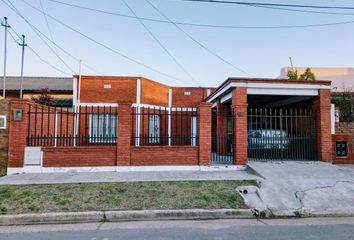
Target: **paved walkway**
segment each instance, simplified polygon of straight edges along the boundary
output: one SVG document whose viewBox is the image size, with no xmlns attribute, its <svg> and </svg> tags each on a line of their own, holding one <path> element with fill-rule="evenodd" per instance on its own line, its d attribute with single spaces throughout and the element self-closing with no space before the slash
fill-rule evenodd
<svg viewBox="0 0 354 240">
<path fill-rule="evenodd" d="M 342 165 L 338 166 L 322 162 L 293 162 L 250 162 L 249 166 L 259 174 L 264 177 L 259 193 L 263 201 L 267 208 L 277 215 L 286 215 L 297 212 L 304 214 L 339 214 L 343 215 L 348 214 L 354 214 L 354 167 Z"/>
<path fill-rule="evenodd" d="M 106 182 L 128 182 L 151 181 L 178 181 L 201 180 L 235 180 L 256 179 L 260 179 L 259 177 L 245 170 L 215 170 L 213 171 L 171 171 L 149 172 L 97 172 L 79 173 L 75 172 L 67 173 L 49 173 L 27 174 L 12 175 L 6 176 L 0 178 L 0 185 L 31 184 L 51 184 L 74 183 L 83 183 Z"/>
</svg>

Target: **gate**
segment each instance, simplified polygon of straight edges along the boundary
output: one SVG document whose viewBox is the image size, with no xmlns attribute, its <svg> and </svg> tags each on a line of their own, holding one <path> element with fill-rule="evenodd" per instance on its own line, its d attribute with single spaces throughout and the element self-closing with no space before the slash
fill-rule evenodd
<svg viewBox="0 0 354 240">
<path fill-rule="evenodd" d="M 250 108 L 248 112 L 248 154 L 249 160 L 317 160 L 316 113 L 310 109 L 264 109 Z"/>
<path fill-rule="evenodd" d="M 230 108 L 225 108 L 225 111 L 219 111 L 213 110 L 212 115 L 212 164 L 232 164 L 234 159 L 233 154 L 233 119 L 232 114 Z"/>
</svg>

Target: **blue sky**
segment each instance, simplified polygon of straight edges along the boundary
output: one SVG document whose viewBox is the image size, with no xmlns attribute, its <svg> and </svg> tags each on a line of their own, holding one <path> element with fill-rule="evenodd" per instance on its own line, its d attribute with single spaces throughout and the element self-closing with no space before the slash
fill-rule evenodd
<svg viewBox="0 0 354 240">
<path fill-rule="evenodd" d="M 78 58 L 94 68 L 103 75 L 121 75 L 144 76 L 167 84 L 179 86 L 217 86 L 228 77 L 245 77 L 249 76 L 233 68 L 211 55 L 188 38 L 170 23 L 144 22 L 149 28 L 192 76 L 193 80 L 175 64 L 175 63 L 161 48 L 136 19 L 112 16 L 64 6 L 47 0 L 42 0 L 45 11 L 76 29 L 126 55 L 176 78 L 172 79 L 136 64 L 95 44 L 49 19 L 49 25 L 55 42 Z M 354 24 L 348 24 L 324 27 L 288 29 L 223 29 L 180 26 L 187 32 L 207 47 L 233 64 L 255 77 L 278 77 L 281 67 L 289 65 L 289 56 L 292 56 L 295 66 L 334 67 L 350 67 L 354 65 Z M 153 4 L 174 21 L 208 24 L 251 26 L 305 25 L 349 21 L 354 21 L 354 16 L 327 15 L 292 12 L 243 6 L 183 2 L 178 0 L 150 0 Z M 44 59 L 66 72 L 73 74 L 58 59 L 21 18 L 0 1 L 0 17 L 7 16 L 10 24 L 17 33 L 26 35 L 28 44 Z M 63 0 L 61 1 L 124 14 L 133 15 L 121 0 Z M 53 69 L 43 63 L 27 49 L 25 61 L 25 75 L 38 76 L 68 76 Z M 30 22 L 48 36 L 50 36 L 43 14 L 32 9 L 21 0 L 10 0 Z M 19 75 L 21 51 L 9 36 L 8 55 L 8 75 Z M 139 17 L 164 19 L 143 0 L 126 0 Z M 351 0 L 332 1 L 298 0 L 290 3 L 307 4 L 354 6 Z M 73 70 L 78 74 L 79 64 L 57 49 L 58 53 Z M 2 76 L 3 54 L 3 27 L 0 31 L 0 59 Z M 41 0 L 25 0 L 39 8 Z M 98 74 L 84 66 L 83 74 Z M 272 0 L 278 3 L 289 3 L 290 1 Z M 257 2 L 271 2 L 265 0 Z"/>
</svg>

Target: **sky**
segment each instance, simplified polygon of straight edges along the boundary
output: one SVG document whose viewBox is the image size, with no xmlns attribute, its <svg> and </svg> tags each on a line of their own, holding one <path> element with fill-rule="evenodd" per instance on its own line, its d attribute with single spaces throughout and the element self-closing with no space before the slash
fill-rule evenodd
<svg viewBox="0 0 354 240">
<path fill-rule="evenodd" d="M 62 48 L 84 63 L 81 73 L 86 75 L 141 76 L 173 86 L 217 86 L 229 77 L 279 77 L 281 67 L 289 66 L 289 57 L 291 56 L 295 66 L 332 67 L 352 67 L 354 63 L 354 23 L 323 27 L 279 29 L 232 29 L 178 25 L 186 32 L 205 47 L 232 65 L 227 64 L 207 51 L 189 38 L 173 24 L 143 21 L 148 29 L 170 54 L 166 52 L 148 32 L 137 19 L 109 15 L 63 5 L 49 0 L 11 0 L 11 2 L 29 22 Z M 352 13 L 353 15 L 334 15 L 294 12 L 245 6 L 190 2 L 178 0 L 150 0 L 159 10 L 175 22 L 183 22 L 216 25 L 260 26 L 308 25 L 350 21 L 354 21 L 354 11 L 332 10 L 330 11 Z M 13 30 L 20 34 L 25 34 L 27 44 L 43 59 L 62 71 L 51 68 L 26 47 L 25 51 L 24 76 L 71 76 L 79 73 L 79 62 L 71 58 L 45 38 L 42 37 L 53 50 L 48 47 L 22 18 L 14 12 L 0 0 L 0 17 L 6 16 Z M 60 1 L 127 15 L 134 15 L 121 0 L 58 0 Z M 21 48 L 8 36 L 7 76 L 16 76 L 20 74 L 21 58 Z M 138 17 L 165 19 L 144 0 L 125 0 Z M 93 39 L 114 50 L 113 52 L 81 36 L 47 17 L 48 25 L 44 15 L 23 2 L 25 1 L 41 10 L 41 2 L 45 12 Z M 353 1 L 347 0 L 332 1 L 308 0 L 295 0 L 291 4 L 337 5 L 354 7 Z M 4 40 L 4 28 L 0 28 L 0 76 L 3 72 Z M 291 1 L 269 0 L 258 0 L 257 2 L 289 3 Z M 60 61 L 57 55 L 70 67 L 68 68 Z M 146 66 L 141 66 L 134 61 L 142 63 Z M 119 53 L 129 58 L 122 57 Z M 178 62 L 174 61 L 170 55 Z"/>
</svg>

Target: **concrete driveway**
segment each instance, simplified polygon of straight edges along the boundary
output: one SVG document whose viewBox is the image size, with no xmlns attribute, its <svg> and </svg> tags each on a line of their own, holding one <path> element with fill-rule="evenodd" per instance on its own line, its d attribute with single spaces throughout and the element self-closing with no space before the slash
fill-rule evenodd
<svg viewBox="0 0 354 240">
<path fill-rule="evenodd" d="M 342 165 L 338 166 L 322 162 L 302 162 L 290 161 L 288 162 L 250 162 L 248 166 L 263 177 L 262 186 L 258 193 L 263 202 L 264 206 L 273 214 L 277 216 L 302 215 L 308 216 L 315 215 L 354 215 L 354 167 Z"/>
</svg>

